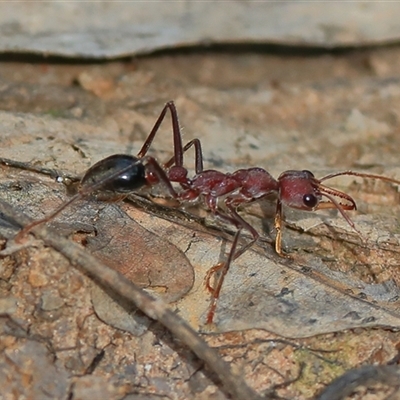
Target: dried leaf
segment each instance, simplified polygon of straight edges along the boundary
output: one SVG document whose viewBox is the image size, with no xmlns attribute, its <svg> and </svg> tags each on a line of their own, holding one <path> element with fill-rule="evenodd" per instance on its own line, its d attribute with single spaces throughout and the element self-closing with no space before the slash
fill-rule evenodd
<svg viewBox="0 0 400 400">
<path fill-rule="evenodd" d="M 101 210 L 95 223 L 96 236 L 87 238 L 87 247 L 95 256 L 114 269 L 119 271 L 126 277 L 139 286 L 146 288 L 150 293 L 159 295 L 168 302 L 173 302 L 183 297 L 193 287 L 194 275 L 193 268 L 184 253 L 162 237 L 143 228 L 140 224 L 116 207 L 108 207 Z"/>
</svg>

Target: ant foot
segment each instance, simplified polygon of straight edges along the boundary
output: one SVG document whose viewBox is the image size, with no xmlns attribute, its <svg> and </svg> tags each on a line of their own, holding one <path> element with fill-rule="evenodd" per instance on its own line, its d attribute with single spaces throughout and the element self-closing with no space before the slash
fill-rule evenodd
<svg viewBox="0 0 400 400">
<path fill-rule="evenodd" d="M 281 252 L 277 254 L 282 258 L 286 259 L 291 260 L 294 258 L 288 254 L 281 251 Z"/>
<path fill-rule="evenodd" d="M 281 245 L 280 241 L 278 246 L 277 242 L 275 245 L 275 251 L 278 255 L 279 256 L 286 259 L 292 259 L 292 256 L 291 256 L 283 251 Z"/>
<path fill-rule="evenodd" d="M 30 230 L 31 226 L 29 225 L 27 226 L 26 226 L 19 231 L 13 239 L 14 243 L 18 244 L 19 245 L 26 243 L 27 236 Z"/>
<path fill-rule="evenodd" d="M 359 234 L 359 237 L 361 241 L 361 245 L 365 247 L 367 247 L 368 242 L 368 238 L 363 235 Z"/>
<path fill-rule="evenodd" d="M 22 231 L 21 231 L 12 239 L 7 241 L 7 245 L 4 249 L 0 251 L 0 256 L 8 256 L 13 254 L 28 247 L 31 247 L 33 242 L 32 240 L 26 240 L 28 239 L 25 234 L 21 235 L 21 237 L 19 237 L 19 236 Z"/>
<path fill-rule="evenodd" d="M 215 289 L 210 283 L 211 278 L 214 274 L 215 273 L 222 269 L 225 265 L 225 263 L 224 262 L 220 262 L 208 270 L 204 279 L 204 284 L 207 290 L 212 294 L 214 294 L 215 290 Z"/>
<path fill-rule="evenodd" d="M 216 300 L 214 297 L 211 304 L 207 315 L 206 324 L 208 326 L 214 325 L 214 319 L 216 308 Z"/>
</svg>

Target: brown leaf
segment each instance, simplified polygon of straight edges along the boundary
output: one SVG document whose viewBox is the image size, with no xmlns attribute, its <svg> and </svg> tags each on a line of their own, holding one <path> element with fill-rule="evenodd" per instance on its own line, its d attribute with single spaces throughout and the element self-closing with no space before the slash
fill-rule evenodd
<svg viewBox="0 0 400 400">
<path fill-rule="evenodd" d="M 147 288 L 152 293 L 161 295 L 167 302 L 172 302 L 181 298 L 192 288 L 194 280 L 194 270 L 185 254 L 165 239 L 147 230 L 116 206 L 112 206 L 101 209 L 94 227 L 97 233 L 95 237 L 87 237 L 87 248 L 97 257 L 111 267 L 121 273 L 137 285 Z"/>
</svg>

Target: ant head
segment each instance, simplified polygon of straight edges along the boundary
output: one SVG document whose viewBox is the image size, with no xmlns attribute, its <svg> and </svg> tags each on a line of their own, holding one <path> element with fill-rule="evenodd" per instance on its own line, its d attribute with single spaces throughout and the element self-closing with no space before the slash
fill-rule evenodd
<svg viewBox="0 0 400 400">
<path fill-rule="evenodd" d="M 317 209 L 321 199 L 321 193 L 318 188 L 319 183 L 311 172 L 306 170 L 300 171 L 290 170 L 282 173 L 278 178 L 279 186 L 279 198 L 282 203 L 287 206 L 293 208 L 310 211 Z"/>
<path fill-rule="evenodd" d="M 356 202 L 347 194 L 332 188 L 322 185 L 320 180 L 316 179 L 310 171 L 306 170 L 300 171 L 290 170 L 281 174 L 278 179 L 280 188 L 279 197 L 280 201 L 285 205 L 289 207 L 309 211 L 331 208 L 337 208 L 343 216 L 344 214 L 343 210 L 351 210 L 356 209 Z M 327 200 L 323 201 L 324 196 Z"/>
</svg>

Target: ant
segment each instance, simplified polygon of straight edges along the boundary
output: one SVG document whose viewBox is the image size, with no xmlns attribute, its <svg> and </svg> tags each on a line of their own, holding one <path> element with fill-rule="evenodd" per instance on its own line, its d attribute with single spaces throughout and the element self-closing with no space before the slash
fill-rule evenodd
<svg viewBox="0 0 400 400">
<path fill-rule="evenodd" d="M 206 321 L 207 325 L 213 323 L 217 303 L 225 277 L 233 261 L 247 251 L 259 239 L 259 233 L 237 213 L 238 207 L 261 199 L 273 194 L 277 194 L 277 203 L 274 224 L 276 231 L 275 250 L 278 255 L 285 256 L 282 250 L 282 232 L 283 206 L 309 211 L 336 208 L 354 231 L 361 236 L 354 223 L 345 211 L 356 210 L 356 203 L 350 195 L 324 185 L 322 182 L 338 176 L 347 175 L 380 180 L 400 185 L 400 181 L 379 175 L 355 172 L 350 170 L 330 174 L 318 180 L 309 170 L 290 170 L 284 172 L 276 179 L 263 168 L 255 167 L 238 170 L 232 173 L 225 173 L 215 170 L 204 170 L 203 165 L 203 157 L 200 139 L 193 139 L 183 147 L 177 112 L 174 104 L 171 100 L 164 107 L 137 156 L 121 154 L 112 155 L 98 162 L 88 169 L 79 183 L 78 192 L 53 212 L 41 220 L 37 220 L 26 226 L 17 234 L 17 240 L 24 236 L 34 227 L 51 220 L 73 202 L 81 198 L 92 196 L 98 199 L 122 199 L 142 187 L 162 184 L 172 198 L 184 203 L 203 200 L 210 211 L 217 217 L 235 226 L 237 230 L 226 260 L 217 264 L 209 270 L 205 278 L 205 286 L 211 294 L 211 302 Z M 162 165 L 147 153 L 168 110 L 171 115 L 173 132 L 174 156 Z M 183 165 L 183 156 L 193 145 L 195 152 L 195 175 L 188 179 L 188 171 Z M 251 235 L 251 240 L 241 248 L 237 249 L 242 230 L 247 230 Z M 214 286 L 210 283 L 212 277 L 218 270 L 220 273 Z M 223 198 L 223 209 L 218 203 L 218 198 Z"/>
</svg>

